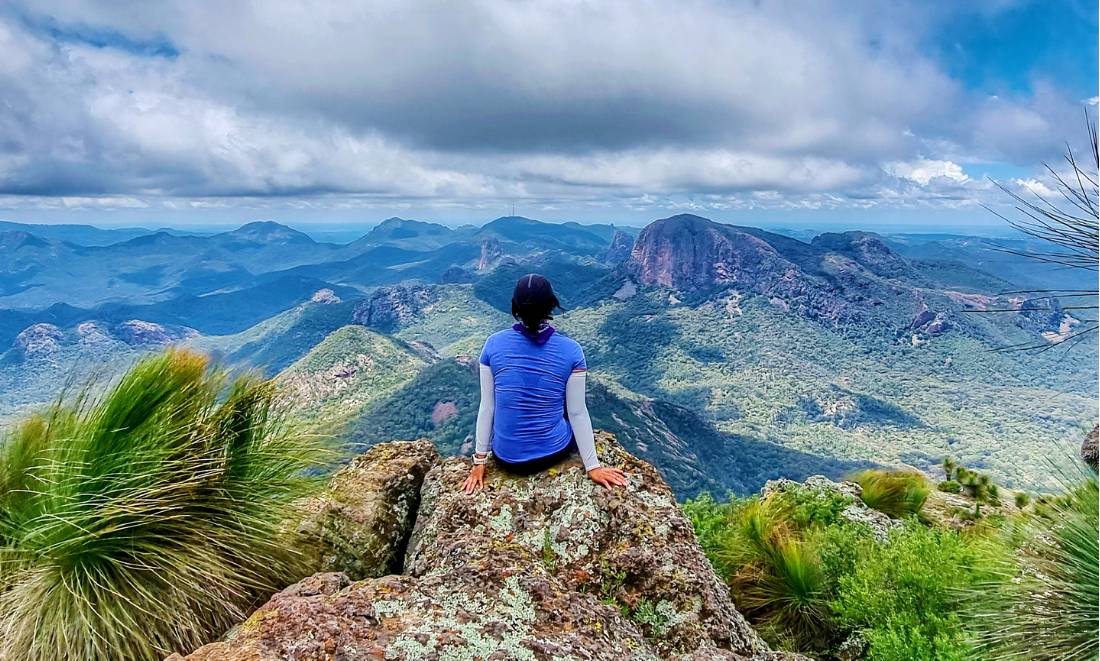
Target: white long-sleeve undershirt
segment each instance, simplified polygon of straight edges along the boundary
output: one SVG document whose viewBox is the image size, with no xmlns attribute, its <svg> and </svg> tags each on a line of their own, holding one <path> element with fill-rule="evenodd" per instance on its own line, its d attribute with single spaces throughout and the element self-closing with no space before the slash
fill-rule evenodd
<svg viewBox="0 0 1100 661">
<path fill-rule="evenodd" d="M 586 371 L 576 371 L 568 378 L 565 392 L 566 410 L 585 470 L 589 471 L 600 466 L 595 447 L 593 427 L 586 403 Z M 479 366 L 481 396 L 476 425 L 475 451 L 480 454 L 486 454 L 491 447 L 493 422 L 495 411 L 495 384 L 491 367 L 484 365 Z"/>
</svg>

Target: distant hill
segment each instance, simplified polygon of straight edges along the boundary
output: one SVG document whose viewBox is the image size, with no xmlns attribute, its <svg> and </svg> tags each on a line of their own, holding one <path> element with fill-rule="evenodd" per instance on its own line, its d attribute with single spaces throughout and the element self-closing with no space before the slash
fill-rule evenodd
<svg viewBox="0 0 1100 661">
<path fill-rule="evenodd" d="M 277 377 L 284 388 L 284 395 L 296 410 L 309 417 L 322 419 L 338 428 L 343 421 L 358 415 L 366 406 L 412 379 L 427 362 L 406 344 L 357 325 L 347 325 L 331 333 Z"/>
<path fill-rule="evenodd" d="M 362 237 L 348 244 L 342 252 L 346 255 L 357 255 L 377 246 L 392 246 L 412 250 L 428 250 L 435 249 L 457 240 L 468 234 L 440 224 L 392 217 L 385 220 Z"/>
<path fill-rule="evenodd" d="M 5 221 L 0 220 L 0 233 L 12 231 L 29 233 L 40 238 L 61 241 L 84 246 L 103 246 L 149 234 L 152 230 L 141 228 L 129 228 L 105 229 L 89 225 L 73 224 L 33 224 Z"/>
<path fill-rule="evenodd" d="M 886 237 L 891 247 L 904 257 L 932 265 L 960 263 L 1006 282 L 1015 289 L 1096 289 L 1096 274 L 1078 269 L 1065 269 L 1020 257 L 1020 253 L 1045 253 L 1050 251 L 1049 245 L 1030 239 L 996 238 L 948 235 L 892 234 Z"/>
<path fill-rule="evenodd" d="M 505 216 L 491 221 L 480 228 L 476 234 L 479 238 L 494 237 L 505 245 L 518 245 L 533 250 L 559 250 L 575 254 L 602 254 L 610 246 L 611 236 L 598 229 L 594 231 L 585 226 L 574 223 L 556 224 L 542 222 L 518 216 Z"/>
<path fill-rule="evenodd" d="M 655 221 L 637 233 L 609 225 L 552 224 L 515 216 L 461 228 L 390 218 L 350 245 L 326 244 L 278 223 L 258 222 L 207 237 L 151 232 L 102 246 L 87 246 L 18 229 L 0 235 L 0 417 L 49 400 L 67 379 L 117 367 L 166 342 L 184 342 L 230 365 L 279 376 L 301 409 L 358 444 L 427 435 L 446 451 L 460 451 L 476 414 L 476 357 L 489 333 L 510 326 L 511 289 L 520 276 L 536 271 L 552 279 L 564 307 L 553 323 L 583 345 L 591 369 L 590 407 L 597 425 L 616 432 L 630 449 L 656 463 L 682 496 L 704 490 L 752 492 L 767 478 L 820 472 L 835 478 L 856 467 L 877 463 L 930 469 L 947 455 L 989 473 L 1006 486 L 1043 487 L 1050 471 L 1043 462 L 1096 417 L 1096 345 L 1083 345 L 1072 354 L 1003 352 L 1005 346 L 1044 345 L 1081 327 L 1083 315 L 1065 303 L 1004 292 L 1076 282 L 1075 275 L 1031 263 L 985 238 L 846 232 L 784 234 L 683 214 Z"/>
<path fill-rule="evenodd" d="M 179 235 L 163 231 L 145 234 L 103 246 L 83 246 L 29 235 L 33 241 L 22 235 L 0 235 L 9 247 L 0 257 L 0 309 L 43 309 L 58 302 L 80 307 L 92 307 L 108 303 L 149 303 L 186 295 L 203 295 L 223 290 L 253 286 L 256 275 L 290 269 L 298 265 L 322 261 L 337 250 L 338 246 L 318 243 L 303 234 L 276 223 L 252 223 L 236 230 L 208 236 Z"/>
<path fill-rule="evenodd" d="M 10 343 L 19 332 L 32 324 L 42 322 L 65 326 L 88 320 L 122 321 L 133 318 L 144 319 L 163 324 L 189 325 L 203 334 L 223 335 L 237 333 L 307 300 L 318 290 L 331 289 L 339 296 L 350 299 L 356 296 L 357 291 L 311 278 L 292 276 L 250 281 L 249 286 L 220 291 L 199 296 L 185 293 L 155 303 L 110 303 L 88 308 L 57 304 L 43 310 L 0 310 L 0 347 Z"/>
<path fill-rule="evenodd" d="M 257 366 L 270 376 L 275 375 L 303 356 L 334 331 L 352 322 L 356 307 L 361 304 L 361 299 L 341 300 L 332 290 L 323 289 L 314 293 L 308 301 L 263 320 L 238 333 L 202 336 L 188 342 L 191 346 L 231 365 Z"/>
</svg>

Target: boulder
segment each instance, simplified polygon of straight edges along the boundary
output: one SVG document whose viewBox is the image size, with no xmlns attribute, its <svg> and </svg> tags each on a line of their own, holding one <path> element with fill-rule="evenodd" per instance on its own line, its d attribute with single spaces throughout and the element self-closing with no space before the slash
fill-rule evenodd
<svg viewBox="0 0 1100 661">
<path fill-rule="evenodd" d="M 438 292 L 435 287 L 420 285 L 407 286 L 401 285 L 378 287 L 371 295 L 368 301 L 357 306 L 353 313 L 353 322 L 385 332 L 391 332 L 412 323 L 421 318 L 425 310 L 438 301 Z"/>
<path fill-rule="evenodd" d="M 205 646 L 186 658 L 192 661 L 262 661 L 280 659 L 530 660 L 607 659 L 747 660 L 801 657 L 771 651 L 733 607 L 726 589 L 705 558 L 670 489 L 652 466 L 627 454 L 609 434 L 598 433 L 598 448 L 603 464 L 622 467 L 630 477 L 628 487 L 607 491 L 589 480 L 576 457 L 546 472 L 528 477 L 511 476 L 489 467 L 485 491 L 468 497 L 458 489 L 471 467 L 468 459 L 452 458 L 436 463 L 424 479 L 419 510 L 401 574 L 353 582 L 341 573 L 318 574 L 281 592 L 248 619 L 230 640 Z"/>
<path fill-rule="evenodd" d="M 1098 427 L 1094 426 L 1093 430 L 1088 434 L 1082 443 L 1080 450 L 1080 455 L 1083 461 L 1091 467 L 1095 471 L 1098 466 Z"/>
<path fill-rule="evenodd" d="M 47 323 L 37 323 L 25 329 L 16 336 L 13 347 L 25 357 L 48 357 L 60 351 L 61 345 L 65 338 L 64 333 L 55 325 Z"/>
<path fill-rule="evenodd" d="M 768 481 L 761 491 L 761 496 L 766 497 L 772 493 L 795 489 L 808 491 L 823 499 L 830 493 L 838 493 L 848 497 L 851 501 L 839 515 L 851 522 L 867 526 L 876 540 L 882 542 L 887 540 L 890 530 L 903 524 L 884 513 L 869 507 L 863 501 L 861 496 L 862 488 L 857 482 L 835 482 L 824 476 L 815 475 L 807 477 L 802 483 L 784 478 Z"/>
<path fill-rule="evenodd" d="M 628 474 L 630 484 L 622 490 L 605 490 L 589 480 L 576 457 L 549 471 L 520 479 L 494 470 L 489 473 L 487 491 L 472 498 L 456 490 L 470 468 L 464 459 L 447 459 L 429 473 L 422 489 L 422 506 L 408 550 L 404 569 L 415 577 L 459 573 L 463 567 L 493 559 L 501 548 L 511 547 L 529 563 L 547 570 L 565 589 L 612 603 L 636 622 L 659 655 L 693 652 L 698 649 L 727 649 L 750 655 L 767 649 L 734 608 L 724 585 L 715 575 L 668 486 L 652 466 L 626 453 L 609 433 L 598 434 L 598 446 L 603 464 L 621 467 Z"/>
<path fill-rule="evenodd" d="M 303 538 L 303 549 L 310 557 L 309 565 L 314 572 L 342 572 L 354 580 L 401 572 L 405 549 L 419 505 L 421 484 L 429 469 L 439 461 L 439 454 L 429 440 L 379 444 L 356 458 L 334 475 L 325 493 L 306 502 L 304 508 L 307 513 L 298 528 Z"/>
</svg>

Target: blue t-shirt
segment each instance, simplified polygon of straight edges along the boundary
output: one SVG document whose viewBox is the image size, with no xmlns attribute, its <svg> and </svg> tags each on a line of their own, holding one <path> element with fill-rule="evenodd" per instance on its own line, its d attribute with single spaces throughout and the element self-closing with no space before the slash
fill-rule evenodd
<svg viewBox="0 0 1100 661">
<path fill-rule="evenodd" d="M 587 370 L 582 349 L 577 342 L 556 332 L 541 345 L 513 328 L 495 333 L 486 340 L 479 362 L 491 368 L 494 377 L 495 399 L 492 443 L 493 453 L 508 462 L 518 462 L 541 458 L 564 449 L 573 437 L 572 429 L 565 416 L 565 395 L 568 378 L 574 370 Z"/>
</svg>

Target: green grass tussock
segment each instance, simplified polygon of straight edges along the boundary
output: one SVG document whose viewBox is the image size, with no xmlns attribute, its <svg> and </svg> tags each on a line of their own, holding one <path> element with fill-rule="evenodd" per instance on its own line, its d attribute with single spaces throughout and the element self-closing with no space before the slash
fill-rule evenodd
<svg viewBox="0 0 1100 661">
<path fill-rule="evenodd" d="M 840 515 L 851 499 L 838 492 L 791 484 L 768 494 L 719 502 L 707 495 L 687 502 L 684 507 L 710 560 L 729 586 L 737 607 L 773 646 L 830 659 L 854 642 L 860 657 L 875 661 L 962 661 L 971 659 L 1084 660 L 1098 658 L 1098 549 L 1100 500 L 1094 472 L 1068 479 L 1061 494 L 1040 496 L 1034 507 L 1005 516 L 990 516 L 959 527 L 918 516 L 930 485 L 910 474 L 869 471 L 861 475 L 865 499 L 904 521 L 881 540 L 864 525 Z M 974 483 L 992 486 L 975 475 Z"/>
<path fill-rule="evenodd" d="M 754 498 L 718 503 L 706 495 L 684 505 L 704 548 L 718 572 L 731 587 L 739 610 L 749 617 L 769 641 L 786 648 L 809 649 L 829 634 L 830 622 L 827 598 L 828 584 L 817 546 L 802 533 L 822 520 L 833 520 L 845 503 L 817 502 L 793 492 L 778 492 L 765 499 Z"/>
<path fill-rule="evenodd" d="M 980 648 L 993 658 L 1066 660 L 1095 659 L 1100 655 L 1100 628 L 1097 621 L 1100 556 L 1098 546 L 1100 501 L 1095 473 L 1075 480 L 1067 480 L 1066 491 L 1043 510 L 1041 515 L 1028 517 L 1009 533 L 1025 539 L 1018 554 L 1004 558 L 998 566 L 1000 577 L 976 588 L 969 610 L 973 620 L 979 624 Z"/>
<path fill-rule="evenodd" d="M 857 482 L 862 488 L 861 497 L 865 504 L 894 518 L 901 518 L 919 514 L 930 492 L 929 481 L 920 473 L 904 471 L 866 470 L 858 473 L 852 477 L 852 481 Z"/>
<path fill-rule="evenodd" d="M 321 438 L 300 432 L 277 410 L 272 382 L 248 376 L 231 379 L 196 353 L 172 350 L 141 360 L 101 397 L 86 394 L 23 421 L 8 433 L 0 452 L 0 646 L 8 659 L 21 661 L 159 659 L 174 651 L 188 651 L 217 637 L 276 589 L 299 577 L 301 560 L 286 539 L 297 500 L 312 491 L 316 482 L 305 473 L 327 457 Z"/>
</svg>

